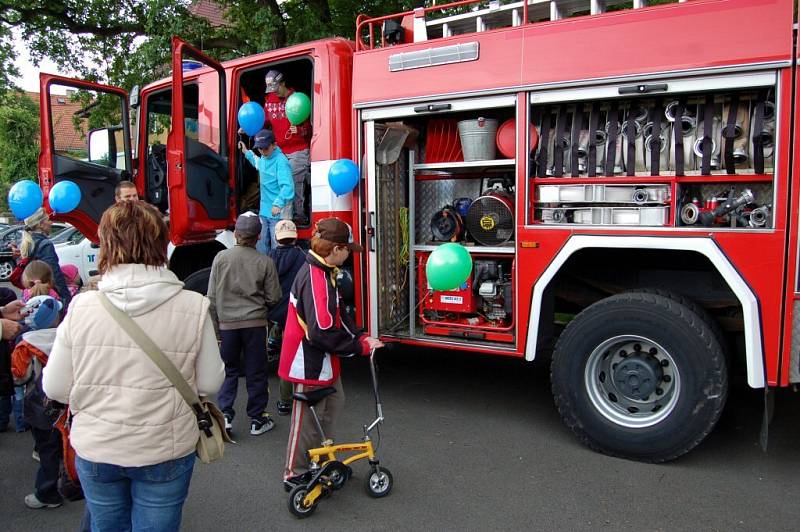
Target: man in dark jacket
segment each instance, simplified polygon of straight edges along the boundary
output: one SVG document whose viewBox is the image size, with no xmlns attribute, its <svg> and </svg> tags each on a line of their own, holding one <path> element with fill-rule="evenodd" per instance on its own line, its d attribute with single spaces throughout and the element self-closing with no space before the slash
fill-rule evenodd
<svg viewBox="0 0 800 532">
<path fill-rule="evenodd" d="M 280 220 L 275 227 L 275 234 L 279 246 L 268 251 L 268 256 L 273 259 L 277 270 L 283 294 L 278 304 L 270 311 L 269 320 L 278 324 L 277 330 L 282 331 L 285 327 L 291 288 L 297 273 L 306 262 L 306 253 L 296 245 L 297 231 L 295 224 L 290 220 Z M 292 384 L 280 378 L 280 397 L 277 403 L 277 411 L 279 415 L 287 415 L 291 413 L 292 405 Z M 280 348 L 280 337 L 275 339 L 278 351 Z"/>
<path fill-rule="evenodd" d="M 211 303 L 211 315 L 219 327 L 221 342 L 221 354 L 225 367 L 225 379 L 217 396 L 220 408 L 225 415 L 226 429 L 230 431 L 235 413 L 233 406 L 237 394 L 240 354 L 243 350 L 244 371 L 248 393 L 247 412 L 251 419 L 250 428 L 251 435 L 262 434 L 274 428 L 274 422 L 267 411 L 269 396 L 267 373 L 266 333 L 268 310 L 279 302 L 281 291 L 277 273 L 272 259 L 257 252 L 255 248 L 262 226 L 258 216 L 247 212 L 237 218 L 234 234 L 237 242 L 235 247 L 218 253 L 214 259 L 209 279 L 208 296 Z"/>
</svg>

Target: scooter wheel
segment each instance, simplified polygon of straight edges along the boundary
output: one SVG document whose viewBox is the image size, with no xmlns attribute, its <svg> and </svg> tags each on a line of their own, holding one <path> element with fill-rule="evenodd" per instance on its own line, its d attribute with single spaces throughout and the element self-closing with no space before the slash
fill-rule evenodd
<svg viewBox="0 0 800 532">
<path fill-rule="evenodd" d="M 292 489 L 289 496 L 288 506 L 291 513 L 299 518 L 306 518 L 313 514 L 317 506 L 317 502 L 316 501 L 309 506 L 305 506 L 303 502 L 308 492 L 308 489 L 306 485 L 299 485 Z"/>
<path fill-rule="evenodd" d="M 393 478 L 391 472 L 384 467 L 377 467 L 372 470 L 366 480 L 365 485 L 368 495 L 374 498 L 381 498 L 389 495 L 393 486 Z"/>
</svg>

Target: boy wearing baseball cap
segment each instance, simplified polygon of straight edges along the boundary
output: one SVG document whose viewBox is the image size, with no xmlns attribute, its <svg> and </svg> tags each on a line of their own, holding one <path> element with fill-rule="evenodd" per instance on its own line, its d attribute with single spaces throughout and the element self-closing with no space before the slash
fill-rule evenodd
<svg viewBox="0 0 800 532">
<path fill-rule="evenodd" d="M 363 248 L 354 241 L 350 226 L 335 218 L 319 220 L 314 229 L 310 251 L 292 286 L 280 359 L 279 376 L 283 379 L 294 383 L 294 393 L 307 392 L 331 385 L 338 391 L 316 403 L 315 408 L 324 432 L 329 436 L 334 433 L 334 425 L 344 405 L 343 390 L 340 377 L 339 356 L 366 355 L 383 344 L 357 328 L 351 316 L 340 308 L 340 300 L 335 281 L 338 270 L 352 252 L 359 252 Z M 295 401 L 292 414 L 284 477 L 284 485 L 287 491 L 310 478 L 307 450 L 319 445 L 320 438 L 307 404 Z"/>
<path fill-rule="evenodd" d="M 248 395 L 246 410 L 250 420 L 250 434 L 255 435 L 263 434 L 275 426 L 267 411 L 269 398 L 267 373 L 266 332 L 268 310 L 279 302 L 281 295 L 280 285 L 273 261 L 255 250 L 256 242 L 262 229 L 260 217 L 248 212 L 239 216 L 235 225 L 236 246 L 216 254 L 212 264 L 207 296 L 211 302 L 210 310 L 212 317 L 218 325 L 221 341 L 220 351 L 225 367 L 225 379 L 218 395 L 219 406 L 225 416 L 226 428 L 230 432 L 235 414 L 233 407 L 237 393 L 240 355 L 243 351 L 244 370 Z"/>
<path fill-rule="evenodd" d="M 278 246 L 269 251 L 268 255 L 275 263 L 281 285 L 283 296 L 278 304 L 271 309 L 269 316 L 269 320 L 277 324 L 277 331 L 282 331 L 285 327 L 291 288 L 296 275 L 306 262 L 306 253 L 296 245 L 297 231 L 295 224 L 290 220 L 281 220 L 276 225 L 275 230 Z M 291 413 L 292 405 L 292 384 L 286 380 L 280 379 L 280 397 L 277 403 L 277 411 L 279 415 L 287 415 Z M 274 333 L 271 337 L 277 345 L 277 349 L 280 350 L 280 333 Z"/>
<path fill-rule="evenodd" d="M 259 213 L 262 228 L 256 248 L 261 253 L 266 254 L 268 250 L 276 247 L 277 243 L 274 232 L 275 224 L 281 219 L 292 219 L 292 204 L 294 196 L 294 187 L 291 167 L 286 157 L 275 143 L 275 136 L 271 130 L 263 129 L 254 136 L 254 150 L 248 150 L 244 142 L 239 141 L 239 147 L 248 162 L 258 170 L 260 190 L 260 206 Z"/>
</svg>

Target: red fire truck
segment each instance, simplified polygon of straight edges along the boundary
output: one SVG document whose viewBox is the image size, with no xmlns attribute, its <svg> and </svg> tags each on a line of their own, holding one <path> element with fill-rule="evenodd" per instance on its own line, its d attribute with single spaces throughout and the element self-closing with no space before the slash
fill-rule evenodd
<svg viewBox="0 0 800 532">
<path fill-rule="evenodd" d="M 352 263 L 356 318 L 374 335 L 394 342 L 525 358 L 550 357 L 554 400 L 566 424 L 592 449 L 637 460 L 664 462 L 688 452 L 710 432 L 724 407 L 732 374 L 745 374 L 749 386 L 766 390 L 800 381 L 798 321 L 798 216 L 796 98 L 800 89 L 792 2 L 785 0 L 692 0 L 647 7 L 644 0 L 525 0 L 508 2 L 460 1 L 378 18 L 358 17 L 356 42 L 336 38 L 298 45 L 220 64 L 176 38 L 173 42 L 173 76 L 127 94 L 118 88 L 42 74 L 42 148 L 39 179 L 45 192 L 60 179 L 74 180 L 84 191 L 79 209 L 63 218 L 93 236 L 100 214 L 113 200 L 113 186 L 122 178 L 134 179 L 141 196 L 169 215 L 174 252 L 169 265 L 190 284 L 200 284 L 215 253 L 224 246 L 214 237 L 232 226 L 237 213 L 251 207 L 255 173 L 237 157 L 236 109 L 246 100 L 263 102 L 265 72 L 277 67 L 295 89 L 312 96 L 310 219 L 334 215 L 351 222 L 366 251 Z M 95 109 L 113 110 L 119 123 L 90 124 L 87 154 L 59 150 L 49 94 L 58 85 L 89 92 Z M 469 252 L 474 266 L 465 284 L 449 292 L 431 291 L 424 274 L 428 256 L 445 242 L 461 242 Z M 351 194 L 337 198 L 326 184 L 331 162 L 346 156 L 360 163 L 362 182 Z M 202 62 L 204 68 L 185 70 L 185 59 Z"/>
</svg>

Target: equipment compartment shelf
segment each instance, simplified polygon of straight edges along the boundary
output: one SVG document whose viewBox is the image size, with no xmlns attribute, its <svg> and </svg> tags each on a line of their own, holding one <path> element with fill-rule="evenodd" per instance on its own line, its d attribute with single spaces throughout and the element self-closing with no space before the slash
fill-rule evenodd
<svg viewBox="0 0 800 532">
<path fill-rule="evenodd" d="M 513 242 L 499 246 L 480 246 L 467 244 L 463 246 L 472 254 L 513 254 L 515 253 L 515 246 Z M 413 246 L 414 251 L 432 252 L 440 245 L 444 244 L 446 242 L 437 243 Z"/>
<path fill-rule="evenodd" d="M 492 168 L 513 168 L 515 164 L 515 159 L 496 159 L 492 160 L 467 161 L 449 162 L 425 163 L 413 164 L 414 171 L 427 170 L 432 170 L 445 171 L 453 173 L 462 172 L 470 172 L 477 169 Z"/>
</svg>

